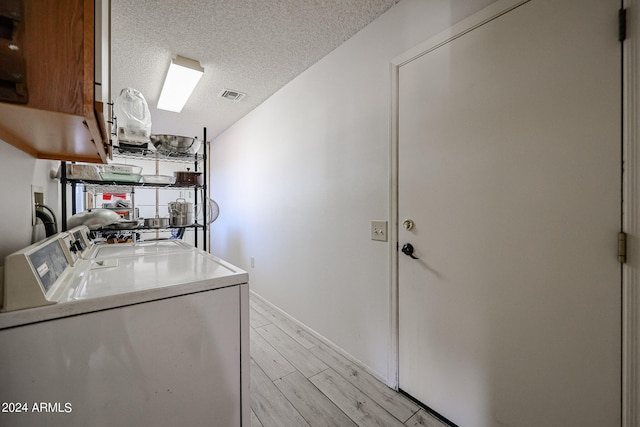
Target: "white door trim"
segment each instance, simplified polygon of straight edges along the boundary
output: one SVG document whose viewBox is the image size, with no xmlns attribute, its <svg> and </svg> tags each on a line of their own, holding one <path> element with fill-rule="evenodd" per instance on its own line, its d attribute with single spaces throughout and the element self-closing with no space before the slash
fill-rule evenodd
<svg viewBox="0 0 640 427">
<path fill-rule="evenodd" d="M 622 427 L 640 427 L 638 408 L 640 396 L 640 363 L 639 359 L 640 327 L 640 316 L 637 311 L 640 306 L 640 292 L 637 288 L 640 284 L 640 257 L 636 256 L 640 243 L 640 198 L 637 194 L 640 189 L 640 174 L 637 169 L 640 164 L 640 151 L 637 146 L 640 130 L 640 89 L 635 72 L 640 70 L 640 47 L 635 38 L 640 32 L 640 17 L 635 8 L 640 0 L 622 0 L 628 11 L 628 34 L 624 46 L 623 79 L 624 83 L 623 102 L 623 156 L 625 160 L 623 179 L 623 230 L 629 235 L 628 250 L 628 262 L 622 268 L 622 410 Z M 388 363 L 388 385 L 397 390 L 399 386 L 399 366 L 398 245 L 398 229 L 400 222 L 398 214 L 398 105 L 399 71 L 400 67 L 520 6 L 530 0 L 499 0 L 486 8 L 393 59 L 390 64 L 390 125 L 389 129 L 390 151 L 389 210 L 390 228 L 390 288 L 390 331 Z"/>
<path fill-rule="evenodd" d="M 623 348 L 622 361 L 622 427 L 640 427 L 639 401 L 640 397 L 639 382 L 640 368 L 639 363 L 640 321 L 638 311 L 640 304 L 640 293 L 638 289 L 640 285 L 640 260 L 638 256 L 640 229 L 640 198 L 637 193 L 640 189 L 640 174 L 637 169 L 640 164 L 640 152 L 638 145 L 640 130 L 640 97 L 637 73 L 640 68 L 639 44 L 637 40 L 640 24 L 640 17 L 636 9 L 639 4 L 638 0 L 624 0 L 623 4 L 627 11 L 627 37 L 623 45 L 623 156 L 624 160 L 623 185 L 623 230 L 628 234 L 627 263 L 622 266 L 622 341 Z"/>
</svg>

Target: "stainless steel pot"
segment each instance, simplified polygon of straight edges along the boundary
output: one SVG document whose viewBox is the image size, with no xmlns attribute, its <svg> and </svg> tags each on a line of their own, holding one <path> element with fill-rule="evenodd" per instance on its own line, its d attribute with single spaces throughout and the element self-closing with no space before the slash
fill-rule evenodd
<svg viewBox="0 0 640 427">
<path fill-rule="evenodd" d="M 156 217 L 154 218 L 145 218 L 144 221 L 144 226 L 150 228 L 167 228 L 169 225 L 169 218 L 163 217 L 164 218 Z"/>
<path fill-rule="evenodd" d="M 168 203 L 169 218 L 170 226 L 175 227 L 188 226 L 193 224 L 193 204 L 184 199 L 180 198 L 173 202 Z"/>
<path fill-rule="evenodd" d="M 188 171 L 177 171 L 173 173 L 175 178 L 175 185 L 194 185 L 203 186 L 203 172 L 195 172 L 187 170 Z"/>
</svg>

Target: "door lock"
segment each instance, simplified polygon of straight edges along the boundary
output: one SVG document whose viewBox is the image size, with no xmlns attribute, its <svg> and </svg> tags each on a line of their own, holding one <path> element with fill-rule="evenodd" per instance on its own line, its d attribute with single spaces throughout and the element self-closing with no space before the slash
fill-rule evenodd
<svg viewBox="0 0 640 427">
<path fill-rule="evenodd" d="M 407 219 L 403 221 L 403 226 L 405 230 L 411 230 L 413 229 L 415 225 L 412 219 Z"/>
<path fill-rule="evenodd" d="M 404 254 L 412 258 L 413 259 L 420 259 L 413 255 L 414 249 L 413 245 L 409 243 L 405 243 L 407 244 L 404 244 L 401 250 Z"/>
</svg>

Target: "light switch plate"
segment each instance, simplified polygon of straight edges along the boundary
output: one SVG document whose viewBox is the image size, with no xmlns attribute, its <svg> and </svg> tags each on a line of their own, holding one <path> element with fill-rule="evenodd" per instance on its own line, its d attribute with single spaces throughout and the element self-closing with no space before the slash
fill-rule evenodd
<svg viewBox="0 0 640 427">
<path fill-rule="evenodd" d="M 387 221 L 371 221 L 371 240 L 382 241 L 387 241 Z"/>
</svg>

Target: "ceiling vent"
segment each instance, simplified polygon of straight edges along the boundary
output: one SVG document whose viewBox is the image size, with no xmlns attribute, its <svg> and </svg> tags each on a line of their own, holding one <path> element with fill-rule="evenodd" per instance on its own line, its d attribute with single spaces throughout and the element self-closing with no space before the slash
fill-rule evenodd
<svg viewBox="0 0 640 427">
<path fill-rule="evenodd" d="M 224 89 L 221 93 L 220 91 L 219 97 L 237 102 L 241 100 L 246 94 L 238 91 L 228 89 Z"/>
</svg>

